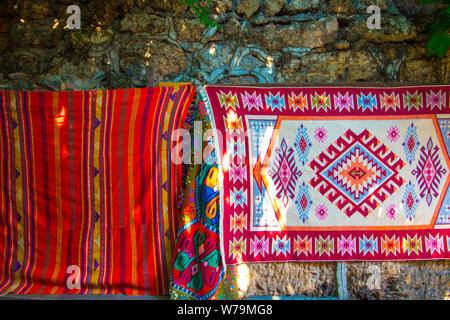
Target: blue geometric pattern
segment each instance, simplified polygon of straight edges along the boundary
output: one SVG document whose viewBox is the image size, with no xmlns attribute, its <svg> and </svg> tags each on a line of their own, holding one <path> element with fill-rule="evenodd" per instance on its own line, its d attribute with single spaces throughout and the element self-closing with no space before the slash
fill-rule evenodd
<svg viewBox="0 0 450 320">
<path fill-rule="evenodd" d="M 285 257 L 287 253 L 290 253 L 290 238 L 286 235 L 282 238 L 280 239 L 277 234 L 277 236 L 272 241 L 272 253 L 276 253 L 277 257 L 281 252 Z"/>
<path fill-rule="evenodd" d="M 238 190 L 235 186 L 232 191 L 230 193 L 230 204 L 235 208 L 239 205 L 242 209 L 244 204 L 247 205 L 247 190 L 242 187 L 239 189 Z"/>
<path fill-rule="evenodd" d="M 374 238 L 374 235 L 371 235 L 371 237 L 367 238 L 366 237 L 364 234 L 362 239 L 361 237 L 359 240 L 359 250 L 360 254 L 362 251 L 365 256 L 369 251 L 373 256 L 375 254 L 373 253 L 378 253 L 378 249 L 377 238 Z"/>
<path fill-rule="evenodd" d="M 371 93 L 367 94 L 367 96 L 362 93 L 360 94 L 362 95 L 357 96 L 357 99 L 358 109 L 362 109 L 362 111 L 366 111 L 364 110 L 368 109 L 371 111 L 373 111 L 375 109 L 377 109 L 377 104 L 376 95 L 372 95 Z"/>
<path fill-rule="evenodd" d="M 420 144 L 417 133 L 417 127 L 413 125 L 415 124 L 413 123 L 408 127 L 406 135 L 404 141 L 402 145 L 406 155 L 406 159 L 411 165 L 415 160 L 416 153 L 419 148 Z"/>
<path fill-rule="evenodd" d="M 311 208 L 312 204 L 312 201 L 309 193 L 309 189 L 308 185 L 304 182 L 300 185 L 299 189 L 295 203 L 297 208 L 298 215 L 300 220 L 304 223 L 308 220 L 309 216 L 309 212 Z"/>
<path fill-rule="evenodd" d="M 376 186 L 380 185 L 392 176 L 393 172 L 375 157 L 362 145 L 358 142 L 356 143 L 348 150 L 332 163 L 325 173 L 324 177 L 331 182 L 343 193 L 353 200 L 357 204 L 363 201 L 367 195 L 373 192 L 372 188 L 376 188 Z M 347 179 L 347 176 L 341 176 L 340 173 L 343 167 L 349 166 L 355 157 L 363 158 L 366 163 L 370 165 L 373 172 L 371 177 L 368 177 L 366 187 L 355 190 Z M 369 174 L 365 172 L 356 172 L 362 175 Z"/>
<path fill-rule="evenodd" d="M 249 120 L 252 142 L 252 153 L 255 160 L 254 159 L 255 162 L 260 152 L 259 148 L 261 147 L 264 137 L 268 128 L 270 127 L 274 128 L 276 121 L 274 120 Z M 270 136 L 269 139 L 271 138 Z"/>
<path fill-rule="evenodd" d="M 276 109 L 280 110 L 278 111 L 283 111 L 283 109 L 286 109 L 285 100 L 284 96 L 279 93 L 281 92 L 278 92 L 275 96 L 270 92 L 268 96 L 266 94 L 265 96 L 265 100 L 267 108 L 271 107 L 271 111 L 273 111 Z"/>
<path fill-rule="evenodd" d="M 404 209 L 406 213 L 406 217 L 411 221 L 415 216 L 415 212 L 417 208 L 417 205 L 419 200 L 414 188 L 414 185 L 409 181 L 410 182 L 406 185 L 406 189 L 403 196 L 402 202 L 404 205 Z"/>
<path fill-rule="evenodd" d="M 306 127 L 305 127 L 301 123 L 297 130 L 297 133 L 296 138 L 294 143 L 294 147 L 296 151 L 299 160 L 302 164 L 303 165 L 308 162 L 308 156 L 312 145 L 308 135 Z"/>
</svg>

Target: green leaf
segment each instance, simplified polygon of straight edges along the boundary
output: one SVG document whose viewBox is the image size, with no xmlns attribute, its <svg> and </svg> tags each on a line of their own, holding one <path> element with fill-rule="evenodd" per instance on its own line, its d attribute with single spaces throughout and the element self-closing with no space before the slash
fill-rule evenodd
<svg viewBox="0 0 450 320">
<path fill-rule="evenodd" d="M 447 33 L 443 33 L 437 32 L 439 33 L 434 33 L 430 35 L 430 39 L 427 46 L 428 51 L 428 55 L 435 54 L 440 57 L 444 56 L 446 53 L 450 44 L 450 38 L 448 34 Z"/>
</svg>

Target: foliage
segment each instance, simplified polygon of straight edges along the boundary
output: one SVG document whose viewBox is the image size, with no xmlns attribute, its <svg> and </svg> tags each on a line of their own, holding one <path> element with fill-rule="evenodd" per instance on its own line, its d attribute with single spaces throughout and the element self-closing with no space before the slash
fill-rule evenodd
<svg viewBox="0 0 450 320">
<path fill-rule="evenodd" d="M 220 28 L 221 26 L 215 22 L 210 19 L 209 16 L 211 9 L 211 5 L 212 5 L 210 0 L 204 1 L 206 0 L 179 0 L 177 1 L 183 5 L 187 5 L 193 9 L 198 19 L 207 27 L 215 27 Z"/>
<path fill-rule="evenodd" d="M 439 13 L 437 18 L 434 22 L 427 25 L 427 29 L 428 37 L 429 41 L 427 46 L 428 54 L 430 55 L 435 54 L 440 57 L 444 56 L 450 46 L 450 34 L 449 36 L 450 28 L 450 0 L 443 0 L 443 3 L 449 5 Z M 419 0 L 420 2 L 425 3 L 441 2 L 441 0 Z"/>
</svg>

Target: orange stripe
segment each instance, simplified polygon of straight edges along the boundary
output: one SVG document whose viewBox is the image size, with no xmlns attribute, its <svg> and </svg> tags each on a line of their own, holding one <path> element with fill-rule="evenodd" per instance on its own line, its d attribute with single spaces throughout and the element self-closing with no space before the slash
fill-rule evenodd
<svg viewBox="0 0 450 320">
<path fill-rule="evenodd" d="M 139 104 L 140 100 L 141 90 L 136 89 L 134 99 L 131 108 L 131 112 L 129 128 L 128 147 L 133 148 L 134 144 L 134 134 L 137 111 Z M 131 251 L 131 265 L 130 270 L 136 270 L 137 264 L 137 255 L 136 234 L 134 220 L 135 209 L 134 208 L 129 219 L 130 223 L 130 229 Z M 131 168 L 129 163 L 128 166 L 129 190 L 129 199 L 131 207 L 135 208 L 134 190 L 133 177 L 133 168 L 131 162 Z M 137 272 L 132 272 L 132 283 L 133 287 L 132 289 L 133 295 L 138 294 L 137 288 L 138 284 L 137 279 Z"/>
<path fill-rule="evenodd" d="M 55 263 L 55 267 L 51 278 L 53 283 L 56 283 L 57 277 L 60 270 L 61 262 L 61 253 L 62 231 L 62 219 L 61 188 L 60 151 L 60 127 L 59 123 L 57 119 L 61 112 L 59 104 L 59 96 L 58 92 L 53 92 L 52 96 L 54 121 L 54 141 L 55 149 L 54 147 L 55 155 L 55 175 L 56 183 L 55 187 L 56 195 L 56 210 L 57 228 L 56 251 L 55 257 L 56 259 Z M 58 286 L 53 286 L 49 294 L 55 294 L 58 289 Z"/>
</svg>

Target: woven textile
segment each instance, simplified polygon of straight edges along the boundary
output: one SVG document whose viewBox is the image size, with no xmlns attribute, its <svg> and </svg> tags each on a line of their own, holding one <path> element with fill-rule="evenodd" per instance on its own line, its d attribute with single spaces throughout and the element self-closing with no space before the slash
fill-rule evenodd
<svg viewBox="0 0 450 320">
<path fill-rule="evenodd" d="M 203 148 L 199 141 L 194 140 L 192 158 L 187 171 L 183 205 L 179 213 L 179 217 L 176 247 L 174 251 L 173 264 L 170 286 L 170 299 L 177 300 L 205 300 L 209 299 L 228 300 L 238 298 L 238 287 L 236 283 L 236 271 L 234 267 L 225 267 L 222 262 L 220 250 L 219 224 L 219 191 L 217 161 L 213 143 L 214 138 L 211 134 L 209 117 L 206 111 L 204 102 L 200 100 L 193 119 L 192 136 L 199 134 L 207 142 Z M 199 165 L 194 161 L 201 154 L 205 157 Z"/>
<path fill-rule="evenodd" d="M 114 294 L 167 295 L 172 255 L 176 231 L 176 200 L 181 190 L 181 165 L 175 165 L 170 161 L 175 141 L 171 142 L 172 131 L 183 127 L 187 111 L 195 89 L 190 85 L 177 87 L 61 92 L 34 92 L 0 91 L 0 293 L 53 294 L 73 293 L 92 294 Z"/>
<path fill-rule="evenodd" d="M 220 162 L 219 166 L 221 222 L 221 236 L 224 264 L 234 264 L 246 262 L 291 261 L 390 260 L 449 259 L 450 195 L 448 191 L 450 176 L 448 149 L 450 145 L 450 86 L 394 87 L 317 87 L 313 88 L 213 86 L 206 86 L 200 90 L 206 100 L 216 138 L 216 149 Z"/>
</svg>

